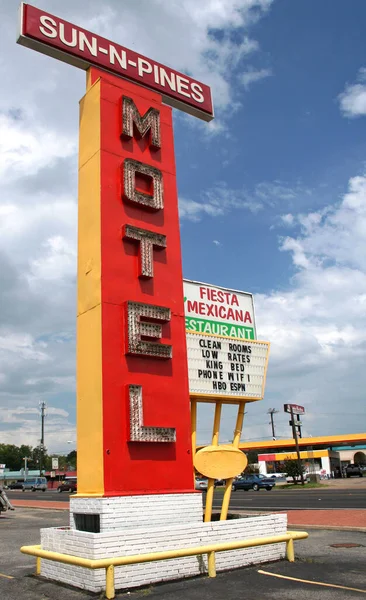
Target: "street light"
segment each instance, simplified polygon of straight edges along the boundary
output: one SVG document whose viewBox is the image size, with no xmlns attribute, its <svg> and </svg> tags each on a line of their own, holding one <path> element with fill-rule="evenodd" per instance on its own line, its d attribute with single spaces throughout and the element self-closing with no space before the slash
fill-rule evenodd
<svg viewBox="0 0 366 600">
<path fill-rule="evenodd" d="M 27 462 L 28 460 L 32 460 L 32 457 L 23 457 L 24 462 L 25 460 L 24 473 L 24 481 L 28 480 L 27 479 L 27 475 L 28 471 Z"/>
</svg>

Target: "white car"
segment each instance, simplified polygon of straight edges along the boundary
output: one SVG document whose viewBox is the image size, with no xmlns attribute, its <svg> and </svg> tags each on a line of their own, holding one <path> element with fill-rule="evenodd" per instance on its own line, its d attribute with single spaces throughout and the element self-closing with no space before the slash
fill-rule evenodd
<svg viewBox="0 0 366 600">
<path fill-rule="evenodd" d="M 42 490 L 41 491 L 45 492 L 47 489 L 47 479 L 44 477 L 37 477 L 35 478 L 29 479 L 25 481 L 24 481 L 22 489 L 23 492 L 27 490 L 29 490 L 33 492 Z"/>
<path fill-rule="evenodd" d="M 294 482 L 293 477 L 287 476 L 286 475 L 286 480 L 288 484 L 293 484 Z M 304 474 L 303 478 L 305 483 L 307 483 L 311 480 L 310 479 L 308 474 Z M 301 478 L 300 476 L 296 476 L 295 480 L 296 478 L 297 483 L 301 483 Z"/>
<path fill-rule="evenodd" d="M 206 491 L 208 488 L 208 480 L 205 478 L 196 478 L 195 481 L 195 489 L 197 490 Z"/>
</svg>

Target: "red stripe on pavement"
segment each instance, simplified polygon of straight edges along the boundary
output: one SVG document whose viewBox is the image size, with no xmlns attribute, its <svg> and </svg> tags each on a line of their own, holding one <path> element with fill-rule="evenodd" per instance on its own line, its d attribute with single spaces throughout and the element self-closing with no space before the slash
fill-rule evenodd
<svg viewBox="0 0 366 600">
<path fill-rule="evenodd" d="M 306 526 L 308 525 L 345 527 L 366 527 L 366 510 L 361 509 L 355 510 L 341 509 L 335 510 L 294 510 L 288 511 L 288 525 Z"/>
<path fill-rule="evenodd" d="M 27 500 L 23 500 L 11 499 L 11 502 L 14 507 L 37 508 L 41 509 L 64 510 L 69 510 L 69 502 L 47 501 Z"/>
</svg>

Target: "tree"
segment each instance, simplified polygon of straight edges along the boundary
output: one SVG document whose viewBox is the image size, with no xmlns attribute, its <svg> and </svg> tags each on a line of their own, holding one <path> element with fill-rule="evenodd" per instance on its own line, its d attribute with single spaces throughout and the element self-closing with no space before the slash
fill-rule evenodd
<svg viewBox="0 0 366 600">
<path fill-rule="evenodd" d="M 252 450 L 247 453 L 248 464 L 251 465 L 257 463 L 258 463 L 258 452 Z"/>
<path fill-rule="evenodd" d="M 70 470 L 76 470 L 77 458 L 77 452 L 78 451 L 74 450 L 67 455 L 66 460 L 69 466 Z"/>
<path fill-rule="evenodd" d="M 289 477 L 292 477 L 294 484 L 298 484 L 298 478 L 305 473 L 305 468 L 302 464 L 302 463 L 296 460 L 285 460 L 284 463 L 284 472 L 286 472 Z"/>
<path fill-rule="evenodd" d="M 12 471 L 16 471 L 21 469 L 24 465 L 23 457 L 30 457 L 32 452 L 31 447 L 23 445 L 19 447 L 14 445 L 6 444 L 0 444 L 0 463 L 4 464 Z"/>
<path fill-rule="evenodd" d="M 246 454 L 248 461 L 248 463 L 246 467 L 242 473 L 242 475 L 247 475 L 256 473 L 260 472 L 257 466 L 258 458 L 258 453 L 254 451 L 250 451 Z"/>
<path fill-rule="evenodd" d="M 41 451 L 39 446 L 34 447 L 23 445 L 19 447 L 14 445 L 6 444 L 0 444 L 0 463 L 6 465 L 6 467 L 12 471 L 19 471 L 25 466 L 24 458 L 28 457 L 28 470 L 39 470 L 40 466 L 40 460 L 42 457 L 42 473 L 46 471 L 52 471 L 52 454 L 48 455 L 46 447 Z M 59 459 L 59 470 L 76 470 L 77 454 L 76 450 L 73 450 L 66 456 L 53 455 Z"/>
<path fill-rule="evenodd" d="M 35 470 L 40 468 L 40 459 L 42 463 L 42 472 L 50 470 L 51 466 L 51 460 L 47 453 L 47 448 L 45 448 L 41 451 L 40 447 L 38 446 L 33 448 L 31 456 L 32 456 L 32 460 L 29 462 L 30 468 Z"/>
</svg>

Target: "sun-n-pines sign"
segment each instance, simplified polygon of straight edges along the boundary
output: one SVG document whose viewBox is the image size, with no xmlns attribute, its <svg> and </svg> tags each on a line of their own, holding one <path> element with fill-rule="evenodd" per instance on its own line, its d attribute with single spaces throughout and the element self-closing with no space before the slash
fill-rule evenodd
<svg viewBox="0 0 366 600">
<path fill-rule="evenodd" d="M 85 70 L 92 66 L 96 66 L 107 71 L 153 90 L 161 95 L 165 103 L 198 117 L 209 122 L 213 117 L 213 107 L 210 87 L 196 80 L 122 46 L 30 5 L 22 3 L 21 7 L 20 28 L 18 43 Z"/>
<path fill-rule="evenodd" d="M 167 103 L 208 121 L 214 117 L 210 89 L 200 82 L 27 4 L 22 4 L 19 43 L 87 70 L 87 91 L 80 104 L 78 227 L 77 389 L 78 489 L 79 496 L 116 496 L 158 493 L 193 492 L 190 408 L 181 256 L 172 117 L 172 110 Z"/>
</svg>

